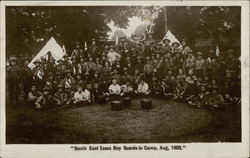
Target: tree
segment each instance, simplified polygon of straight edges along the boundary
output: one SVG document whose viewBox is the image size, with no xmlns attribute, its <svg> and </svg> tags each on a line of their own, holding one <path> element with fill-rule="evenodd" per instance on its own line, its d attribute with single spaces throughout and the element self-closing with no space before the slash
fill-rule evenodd
<svg viewBox="0 0 250 158">
<path fill-rule="evenodd" d="M 71 50 L 75 42 L 79 40 L 82 44 L 86 41 L 89 42 L 93 37 L 98 41 L 99 38 L 103 38 L 107 37 L 107 33 L 110 29 L 107 25 L 111 20 L 114 21 L 114 24 L 122 28 L 126 28 L 128 25 L 128 18 L 133 16 L 137 14 L 138 7 L 121 6 L 117 7 L 105 6 L 94 6 L 72 7 L 34 7 L 6 7 L 7 38 L 6 42 L 7 46 L 7 55 L 24 53 L 25 52 L 30 54 L 38 52 L 42 45 L 53 35 L 60 43 L 65 45 L 67 50 Z"/>
<path fill-rule="evenodd" d="M 233 47 L 237 47 L 237 43 L 235 41 L 240 41 L 240 21 L 241 17 L 240 13 L 241 13 L 240 7 L 232 6 L 233 7 L 224 6 L 226 7 L 214 6 L 197 7 L 199 6 L 189 7 L 184 6 L 182 7 L 166 7 L 168 22 L 168 28 L 175 34 L 178 39 L 187 38 L 191 46 L 194 46 L 196 39 L 199 37 L 206 39 L 210 38 L 212 35 L 214 48 L 217 45 L 222 46 L 229 45 L 229 44 Z M 154 33 L 155 37 L 159 37 L 161 38 L 165 35 L 164 24 L 165 24 L 164 19 L 164 13 L 162 8 L 159 13 L 158 17 L 155 21 Z"/>
</svg>

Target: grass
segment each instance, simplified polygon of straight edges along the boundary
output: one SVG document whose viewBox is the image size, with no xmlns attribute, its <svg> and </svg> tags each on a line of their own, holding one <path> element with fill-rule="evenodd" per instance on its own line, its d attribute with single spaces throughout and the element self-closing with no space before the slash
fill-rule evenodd
<svg viewBox="0 0 250 158">
<path fill-rule="evenodd" d="M 6 143 L 13 144 L 69 144 L 110 143 L 159 143 L 182 142 L 241 142 L 241 127 L 240 112 L 232 109 L 227 109 L 223 111 L 213 112 L 203 109 L 192 108 L 185 104 L 169 100 L 157 100 L 153 99 L 153 110 L 145 111 L 140 109 L 140 99 L 134 99 L 131 108 L 124 109 L 121 111 L 111 111 L 111 107 L 109 103 L 102 105 L 92 105 L 78 108 L 74 107 L 62 108 L 62 109 L 46 111 L 33 111 L 28 107 L 24 105 L 17 108 L 9 107 L 6 114 L 7 119 L 6 136 Z"/>
</svg>

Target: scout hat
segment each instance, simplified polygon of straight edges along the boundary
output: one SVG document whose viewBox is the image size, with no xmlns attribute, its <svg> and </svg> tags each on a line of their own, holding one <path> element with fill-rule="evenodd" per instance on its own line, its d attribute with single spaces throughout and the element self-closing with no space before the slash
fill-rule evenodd
<svg viewBox="0 0 250 158">
<path fill-rule="evenodd" d="M 17 61 L 17 58 L 15 57 L 10 57 L 9 61 L 12 62 L 13 61 Z"/>
<path fill-rule="evenodd" d="M 150 57 L 148 56 L 147 55 L 146 60 L 150 60 Z"/>
<path fill-rule="evenodd" d="M 199 52 L 196 54 L 201 56 L 202 54 L 202 52 Z"/>
<path fill-rule="evenodd" d="M 66 73 L 70 73 L 72 72 L 68 69 L 67 68 Z"/>
<path fill-rule="evenodd" d="M 53 76 L 53 73 L 52 72 L 48 72 L 47 76 Z"/>
<path fill-rule="evenodd" d="M 43 89 L 43 91 L 49 91 L 51 89 L 49 87 L 45 86 Z"/>
<path fill-rule="evenodd" d="M 62 74 L 58 71 L 56 73 L 57 76 Z"/>
<path fill-rule="evenodd" d="M 214 85 L 215 86 L 210 87 L 212 91 L 213 90 L 216 89 L 217 91 L 218 87 Z"/>
<path fill-rule="evenodd" d="M 38 59 L 33 62 L 34 64 L 39 63 L 40 63 L 40 60 Z"/>
<path fill-rule="evenodd" d="M 180 46 L 181 45 L 177 42 L 173 42 L 172 45 L 173 47 L 176 43 L 178 48 Z"/>
<path fill-rule="evenodd" d="M 167 40 L 169 44 L 171 41 L 170 39 L 162 39 L 164 40 L 161 42 L 165 43 L 166 40 Z"/>
<path fill-rule="evenodd" d="M 59 84 L 58 87 L 58 89 L 63 88 L 63 85 Z"/>
<path fill-rule="evenodd" d="M 123 71 L 124 69 L 124 71 L 128 71 L 128 68 L 124 67 Z"/>
</svg>

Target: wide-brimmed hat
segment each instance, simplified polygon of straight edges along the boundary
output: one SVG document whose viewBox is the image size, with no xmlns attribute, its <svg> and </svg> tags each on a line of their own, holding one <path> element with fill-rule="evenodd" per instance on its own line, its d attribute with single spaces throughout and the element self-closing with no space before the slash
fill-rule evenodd
<svg viewBox="0 0 250 158">
<path fill-rule="evenodd" d="M 170 39 L 164 39 L 162 41 L 164 44 L 166 40 L 167 40 L 169 44 L 171 41 Z"/>
<path fill-rule="evenodd" d="M 177 42 L 173 42 L 172 45 L 173 46 L 175 44 L 179 45 L 177 46 L 178 48 L 180 46 L 180 43 Z"/>
<path fill-rule="evenodd" d="M 71 72 L 68 68 L 65 72 L 67 73 L 71 73 Z"/>
<path fill-rule="evenodd" d="M 58 87 L 59 88 L 63 88 L 63 85 L 59 84 Z"/>
<path fill-rule="evenodd" d="M 124 67 L 123 71 L 124 69 L 124 71 L 128 71 L 128 68 Z"/>
<path fill-rule="evenodd" d="M 49 91 L 51 89 L 49 87 L 45 86 L 43 89 L 43 91 Z"/>
<path fill-rule="evenodd" d="M 52 72 L 48 72 L 47 75 L 48 76 L 53 76 L 53 73 Z"/>
<path fill-rule="evenodd" d="M 62 72 L 57 71 L 56 74 L 57 76 L 62 74 L 60 73 Z"/>
<path fill-rule="evenodd" d="M 212 91 L 213 90 L 216 89 L 217 91 L 218 87 L 215 85 L 210 87 Z"/>
<path fill-rule="evenodd" d="M 33 62 L 34 64 L 39 63 L 40 63 L 42 62 L 38 59 Z"/>
<path fill-rule="evenodd" d="M 198 52 L 197 55 L 202 55 L 202 52 Z"/>
<path fill-rule="evenodd" d="M 9 60 L 10 62 L 17 61 L 17 58 L 15 57 L 10 57 Z"/>
</svg>

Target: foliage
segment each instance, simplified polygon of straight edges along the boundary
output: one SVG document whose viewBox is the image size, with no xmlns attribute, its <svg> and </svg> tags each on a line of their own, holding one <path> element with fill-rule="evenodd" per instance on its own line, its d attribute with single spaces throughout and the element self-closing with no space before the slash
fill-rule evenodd
<svg viewBox="0 0 250 158">
<path fill-rule="evenodd" d="M 65 44 L 66 49 L 71 49 L 74 44 L 77 40 L 83 43 L 86 41 L 88 42 L 93 38 L 98 39 L 107 37 L 107 32 L 111 29 L 106 25 L 112 20 L 116 26 L 118 26 L 125 29 L 128 25 L 128 18 L 134 16 L 138 12 L 138 7 L 118 6 L 120 7 L 104 6 L 99 6 L 67 7 L 61 6 L 63 7 L 7 7 L 6 11 L 7 35 L 7 48 L 8 54 L 17 54 L 25 52 L 28 53 L 33 53 L 37 51 L 45 41 L 53 35 L 61 44 Z"/>
<path fill-rule="evenodd" d="M 185 6 L 181 7 L 166 7 L 168 28 L 176 35 L 178 39 L 187 38 L 191 46 L 194 46 L 196 40 L 201 38 L 205 40 L 212 37 L 214 46 L 218 45 L 221 46 L 227 45 L 238 46 L 240 37 L 240 27 L 241 11 L 240 7 L 233 6 L 231 7 L 225 6 L 221 7 L 209 6 L 202 7 L 194 6 L 195 7 Z M 162 7 L 158 16 L 155 21 L 154 33 L 156 37 L 163 37 L 165 33 L 164 27 L 165 23 L 164 16 L 164 10 Z"/>
</svg>

